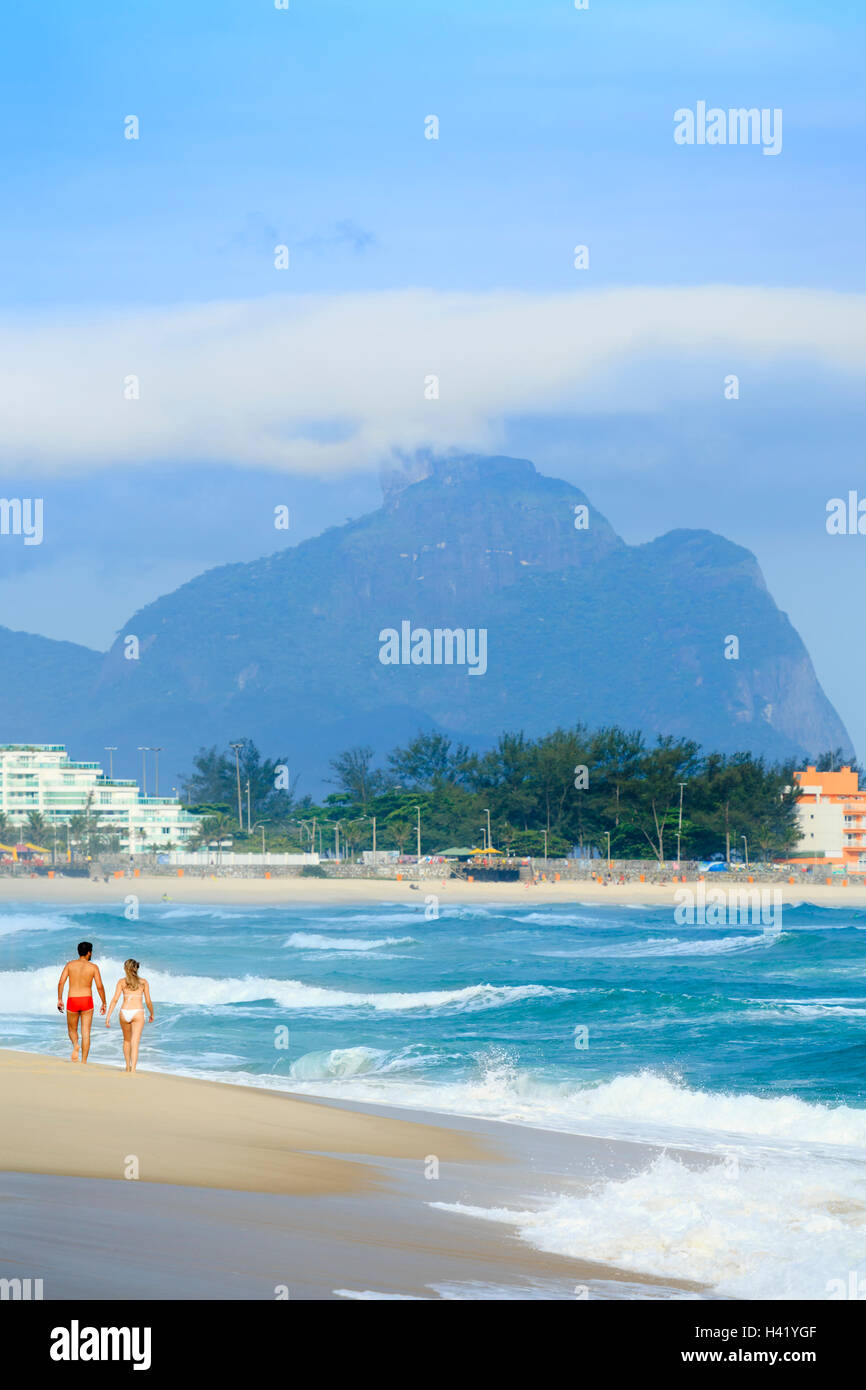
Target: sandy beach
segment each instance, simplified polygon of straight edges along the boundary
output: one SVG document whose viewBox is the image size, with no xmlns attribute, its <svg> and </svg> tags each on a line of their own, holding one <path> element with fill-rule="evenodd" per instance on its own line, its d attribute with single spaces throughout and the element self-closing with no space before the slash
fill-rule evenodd
<svg viewBox="0 0 866 1390">
<path fill-rule="evenodd" d="M 0 1087 L 7 1124 L 0 1151 L 5 1170 L 123 1179 L 132 1155 L 137 1180 L 288 1194 L 361 1192 L 376 1182 L 376 1170 L 355 1159 L 320 1156 L 326 1154 L 374 1156 L 422 1160 L 435 1142 L 441 1161 L 492 1160 L 493 1153 L 472 1139 L 416 1124 L 390 1121 L 261 1090 L 143 1072 L 130 1077 L 124 1071 L 94 1064 L 73 1065 L 54 1057 L 0 1051 Z"/>
<path fill-rule="evenodd" d="M 592 1287 L 594 1298 L 630 1297 L 637 1289 L 663 1299 L 698 1293 L 701 1286 L 540 1252 L 501 1227 L 437 1208 L 460 1202 L 520 1207 L 529 1192 L 580 1190 L 598 1173 L 627 1176 L 648 1161 L 645 1145 L 523 1130 L 480 1120 L 389 1113 L 384 1107 L 354 1107 L 266 1091 L 152 1073 L 127 1074 L 102 1066 L 80 1066 L 41 1055 L 0 1051 L 0 1096 L 4 1117 L 0 1187 L 5 1229 L 0 1278 L 42 1278 L 45 1298 L 247 1298 L 460 1297 L 454 1290 L 504 1290 L 513 1297 L 575 1298 L 575 1288 Z M 695 1166 L 705 1161 L 699 1154 L 681 1156 Z M 430 1158 L 437 1159 L 438 1177 L 430 1179 Z"/>
<path fill-rule="evenodd" d="M 547 881 L 538 884 L 506 883 L 468 883 L 459 879 L 387 880 L 358 879 L 187 877 L 142 877 L 114 879 L 108 881 L 71 878 L 0 877 L 0 902 L 79 904 L 121 903 L 131 893 L 147 904 L 166 900 L 179 903 L 267 906 L 291 903 L 348 905 L 378 903 L 423 906 L 426 894 L 435 894 L 443 904 L 540 904 L 595 903 L 657 905 L 674 904 L 677 889 L 698 887 L 696 882 L 655 884 Z M 850 883 L 780 883 L 749 885 L 744 879 L 724 884 L 709 878 L 706 888 L 779 889 L 784 904 L 812 903 L 818 906 L 866 907 L 866 885 Z"/>
</svg>

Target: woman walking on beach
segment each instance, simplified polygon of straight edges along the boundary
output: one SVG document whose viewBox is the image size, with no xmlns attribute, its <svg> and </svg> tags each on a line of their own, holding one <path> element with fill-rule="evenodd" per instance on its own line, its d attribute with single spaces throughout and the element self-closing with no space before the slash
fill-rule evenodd
<svg viewBox="0 0 866 1390">
<path fill-rule="evenodd" d="M 106 1019 L 106 1028 L 110 1026 L 111 1015 L 122 994 L 123 1002 L 119 1012 L 121 1028 L 123 1035 L 123 1049 L 127 1072 L 135 1072 L 137 1064 L 140 1039 L 144 1023 L 144 1008 L 146 1004 L 150 1022 L 155 1021 L 148 981 L 139 976 L 140 963 L 129 957 L 124 963 L 125 977 L 119 980 Z"/>
</svg>

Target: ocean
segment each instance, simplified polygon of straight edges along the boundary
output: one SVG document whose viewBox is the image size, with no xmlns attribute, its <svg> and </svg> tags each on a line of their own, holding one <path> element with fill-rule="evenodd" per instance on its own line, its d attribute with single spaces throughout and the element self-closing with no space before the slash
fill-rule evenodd
<svg viewBox="0 0 866 1390">
<path fill-rule="evenodd" d="M 417 906 L 217 907 L 143 903 L 139 920 L 127 921 L 121 907 L 0 906 L 0 1038 L 1 1046 L 67 1056 L 66 1029 L 55 1003 L 58 974 L 82 937 L 93 941 L 110 1000 L 125 957 L 134 954 L 150 984 L 158 1020 L 144 1029 L 140 1066 L 188 1075 L 342 1099 L 496 1119 L 527 1127 L 646 1142 L 647 1163 L 626 1180 L 593 1179 L 582 1194 L 573 1191 L 505 1211 L 466 1206 L 466 1216 L 508 1224 L 538 1249 L 580 1256 L 655 1276 L 700 1281 L 719 1297 L 827 1299 L 866 1295 L 866 911 L 787 905 L 775 926 L 677 926 L 673 908 L 583 905 L 444 906 L 429 920 L 422 897 Z M 119 1028 L 106 1029 L 96 1013 L 91 1061 L 122 1065 Z M 684 1165 L 677 1151 L 711 1154 L 707 1165 Z"/>
</svg>

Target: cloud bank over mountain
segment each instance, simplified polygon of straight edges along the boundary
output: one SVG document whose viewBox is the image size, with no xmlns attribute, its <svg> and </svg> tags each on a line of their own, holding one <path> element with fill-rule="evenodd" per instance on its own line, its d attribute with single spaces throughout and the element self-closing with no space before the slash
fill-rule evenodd
<svg viewBox="0 0 866 1390">
<path fill-rule="evenodd" d="M 8 321 L 0 329 L 0 405 L 4 420 L 0 461 L 65 472 L 90 471 L 94 466 L 215 463 L 323 475 L 371 469 L 395 452 L 495 449 L 501 445 L 509 418 L 537 413 L 649 412 L 723 398 L 724 376 L 758 371 L 801 376 L 805 368 L 830 369 L 853 391 L 861 390 L 866 369 L 866 294 L 711 286 L 703 288 L 640 288 L 581 293 L 446 293 L 427 290 L 291 296 L 134 311 Z"/>
</svg>

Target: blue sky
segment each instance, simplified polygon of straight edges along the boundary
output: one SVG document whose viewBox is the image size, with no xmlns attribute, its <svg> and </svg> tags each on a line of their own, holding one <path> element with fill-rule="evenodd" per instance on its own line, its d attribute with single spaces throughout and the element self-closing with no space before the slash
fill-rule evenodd
<svg viewBox="0 0 866 1390">
<path fill-rule="evenodd" d="M 269 0 L 199 0 L 126 6 L 93 0 L 83 7 L 52 7 L 50 18 L 22 10 L 6 19 L 0 114 L 4 126 L 3 300 L 8 306 L 170 302 L 265 294 L 274 287 L 270 253 L 274 235 L 295 245 L 293 288 L 331 290 L 419 285 L 447 288 L 572 288 L 570 248 L 577 238 L 593 245 L 593 284 L 730 283 L 863 288 L 860 236 L 864 11 L 854 3 L 619 4 L 593 0 L 585 13 L 563 1 L 519 4 L 475 0 L 429 5 L 292 0 L 289 12 L 275 11 Z M 671 141 L 672 111 L 702 98 L 722 105 L 784 108 L 784 157 L 770 159 L 739 149 L 683 150 Z M 122 139 L 122 119 L 131 112 L 142 120 L 139 142 Z M 440 116 L 439 142 L 421 139 L 423 116 Z"/>
<path fill-rule="evenodd" d="M 0 108 L 4 216 L 0 228 L 0 324 L 16 354 L 24 332 L 35 453 L 18 419 L 3 457 L 5 495 L 41 493 L 57 518 L 40 549 L 0 551 L 0 623 L 105 646 L 133 609 L 207 566 L 276 548 L 267 520 L 275 500 L 292 505 L 294 541 L 377 504 L 377 453 L 405 440 L 387 411 L 350 461 L 259 458 L 257 437 L 239 441 L 238 463 L 190 443 L 195 421 L 172 433 L 176 401 L 156 420 L 143 390 L 154 454 L 117 445 L 90 461 L 86 414 L 113 441 L 72 368 L 106 376 L 100 324 L 120 335 L 116 373 L 132 370 L 143 315 L 194 314 L 193 358 L 214 306 L 287 306 L 324 296 L 335 314 L 360 291 L 375 297 L 415 291 L 488 297 L 498 315 L 502 295 L 561 296 L 647 287 L 686 291 L 707 286 L 825 292 L 857 308 L 863 291 L 864 8 L 857 3 L 591 4 L 444 2 L 435 6 L 295 0 L 282 12 L 268 0 L 199 0 L 131 6 L 92 0 L 85 6 L 20 11 L 5 19 Z M 497 448 L 522 454 L 583 487 L 629 541 L 645 540 L 674 525 L 709 526 L 755 549 L 776 598 L 804 635 L 826 688 L 866 753 L 866 720 L 857 697 L 866 669 L 845 631 L 858 620 L 838 602 L 862 584 L 861 538 L 826 538 L 825 499 L 862 484 L 862 360 L 809 347 L 809 326 L 786 354 L 782 300 L 748 309 L 750 339 L 709 327 L 694 353 L 645 331 L 636 368 L 627 362 L 627 331 L 616 342 L 617 385 L 587 386 L 573 411 L 540 380 L 508 409 L 491 398 Z M 754 148 L 680 148 L 672 142 L 673 111 L 697 103 L 783 109 L 784 149 L 775 159 Z M 253 411 L 268 330 L 245 340 L 237 375 L 249 378 L 237 414 Z M 742 371 L 742 400 L 726 407 L 716 386 L 721 372 Z M 291 270 L 282 277 L 272 266 L 275 243 L 291 247 Z M 521 345 L 535 366 L 550 348 L 542 334 Z M 340 415 L 338 390 L 318 412 L 316 430 Z M 572 247 L 590 245 L 590 271 L 573 270 Z M 477 436 L 455 416 L 454 444 L 477 445 Z M 753 337 L 769 314 L 773 346 L 759 351 Z M 440 140 L 423 139 L 424 116 L 439 116 Z M 141 139 L 122 138 L 127 114 L 140 117 Z M 194 372 L 181 395 L 196 395 Z"/>
</svg>

